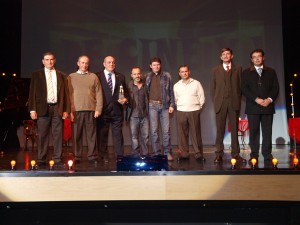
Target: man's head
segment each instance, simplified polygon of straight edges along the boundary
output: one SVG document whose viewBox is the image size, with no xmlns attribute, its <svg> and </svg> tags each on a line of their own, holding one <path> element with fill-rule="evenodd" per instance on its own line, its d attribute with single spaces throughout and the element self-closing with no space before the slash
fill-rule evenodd
<svg viewBox="0 0 300 225">
<path fill-rule="evenodd" d="M 81 72 L 87 72 L 89 68 L 89 59 L 88 57 L 83 55 L 84 56 L 81 56 L 78 58 L 78 62 L 77 63 L 78 67 Z"/>
<path fill-rule="evenodd" d="M 153 73 L 159 73 L 161 69 L 161 59 L 157 57 L 155 57 L 151 59 L 150 62 L 150 67 Z"/>
<path fill-rule="evenodd" d="M 182 65 L 180 66 L 179 67 L 178 72 L 180 77 L 181 77 L 182 80 L 188 80 L 190 77 L 190 70 L 188 66 L 186 65 Z"/>
<path fill-rule="evenodd" d="M 141 69 L 140 67 L 133 67 L 131 72 L 131 76 L 134 82 L 135 83 L 139 83 L 141 82 L 141 78 L 142 74 Z"/>
<path fill-rule="evenodd" d="M 42 62 L 45 68 L 49 69 L 49 70 L 53 69 L 56 61 L 54 54 L 51 52 L 47 52 L 43 54 Z"/>
<path fill-rule="evenodd" d="M 257 49 L 253 50 L 250 54 L 250 56 L 251 62 L 252 62 L 254 66 L 262 66 L 264 61 L 264 51 L 261 49 Z"/>
<path fill-rule="evenodd" d="M 233 51 L 229 48 L 223 48 L 222 50 L 221 48 L 221 53 L 220 58 L 222 62 L 223 63 L 227 64 L 231 63 L 231 62 L 233 58 Z"/>
<path fill-rule="evenodd" d="M 115 58 L 111 56 L 108 56 L 104 58 L 104 60 L 103 65 L 106 70 L 110 72 L 112 72 L 115 70 L 116 64 L 115 62 Z"/>
</svg>

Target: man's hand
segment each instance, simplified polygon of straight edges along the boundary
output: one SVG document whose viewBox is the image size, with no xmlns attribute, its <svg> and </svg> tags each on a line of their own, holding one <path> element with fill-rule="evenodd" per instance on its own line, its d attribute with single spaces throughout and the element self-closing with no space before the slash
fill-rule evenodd
<svg viewBox="0 0 300 225">
<path fill-rule="evenodd" d="M 123 105 L 127 103 L 129 101 L 125 98 L 121 98 L 123 99 L 118 99 L 118 102 Z"/>
</svg>

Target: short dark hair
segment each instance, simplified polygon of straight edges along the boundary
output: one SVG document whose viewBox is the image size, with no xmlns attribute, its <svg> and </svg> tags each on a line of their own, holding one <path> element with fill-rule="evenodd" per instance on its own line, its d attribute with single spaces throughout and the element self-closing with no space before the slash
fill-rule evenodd
<svg viewBox="0 0 300 225">
<path fill-rule="evenodd" d="M 188 68 L 189 71 L 189 66 L 185 64 L 182 64 L 184 65 L 180 65 L 178 68 L 178 72 L 181 68 L 185 67 Z"/>
<path fill-rule="evenodd" d="M 255 50 L 251 51 L 250 56 L 251 59 L 253 57 L 251 56 L 255 53 L 261 53 L 263 57 L 264 55 L 264 51 L 261 49 L 253 49 Z"/>
<path fill-rule="evenodd" d="M 154 57 L 150 60 L 150 64 L 154 63 L 152 62 L 157 62 L 161 64 L 161 59 L 158 57 Z"/>
<path fill-rule="evenodd" d="M 42 58 L 43 60 L 46 55 L 50 55 L 54 56 L 55 59 L 55 57 L 54 53 L 49 51 L 50 52 L 46 52 L 42 55 L 44 56 Z"/>
<path fill-rule="evenodd" d="M 221 54 L 226 51 L 229 51 L 232 55 L 233 53 L 232 49 L 231 49 L 227 47 L 228 48 L 222 48 L 221 50 Z"/>
</svg>

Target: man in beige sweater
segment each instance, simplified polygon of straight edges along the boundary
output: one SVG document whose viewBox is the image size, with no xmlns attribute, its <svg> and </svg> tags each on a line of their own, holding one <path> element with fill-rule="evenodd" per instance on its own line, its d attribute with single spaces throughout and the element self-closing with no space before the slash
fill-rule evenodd
<svg viewBox="0 0 300 225">
<path fill-rule="evenodd" d="M 95 74 L 88 71 L 89 65 L 89 58 L 86 56 L 80 56 L 77 63 L 78 67 L 78 71 L 69 75 L 67 79 L 68 81 L 69 94 L 71 106 L 71 113 L 70 115 L 72 123 L 73 133 L 73 146 L 75 158 L 75 164 L 81 163 L 82 157 L 82 150 L 83 130 L 85 130 L 87 142 L 88 151 L 87 152 L 87 157 L 90 163 L 97 163 L 98 157 L 98 153 L 96 145 L 96 119 L 101 115 L 103 106 L 103 97 L 102 90 L 100 82 L 98 78 Z"/>
</svg>

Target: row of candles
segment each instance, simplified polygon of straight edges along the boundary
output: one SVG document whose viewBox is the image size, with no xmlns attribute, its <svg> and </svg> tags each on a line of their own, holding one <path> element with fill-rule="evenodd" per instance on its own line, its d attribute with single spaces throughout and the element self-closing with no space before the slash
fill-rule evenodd
<svg viewBox="0 0 300 225">
<path fill-rule="evenodd" d="M 293 159 L 293 164 L 294 168 L 297 168 L 298 166 L 299 160 L 296 155 L 295 155 Z M 276 169 L 277 169 L 278 161 L 277 157 L 272 159 L 273 168 Z M 236 167 L 237 160 L 234 158 L 232 158 L 231 161 L 232 169 L 235 169 Z M 254 158 L 251 159 L 252 168 L 255 169 L 257 165 L 257 160 Z"/>
<path fill-rule="evenodd" d="M 35 160 L 31 160 L 30 162 L 31 166 L 31 170 L 35 170 L 36 168 L 37 163 L 36 162 Z M 16 165 L 16 161 L 14 160 L 13 160 L 10 162 L 11 166 L 11 170 L 15 170 Z M 72 171 L 73 162 L 74 161 L 70 160 L 68 162 L 68 167 L 69 171 Z M 52 160 L 49 161 L 50 170 L 54 170 L 53 169 L 55 162 Z"/>
</svg>

